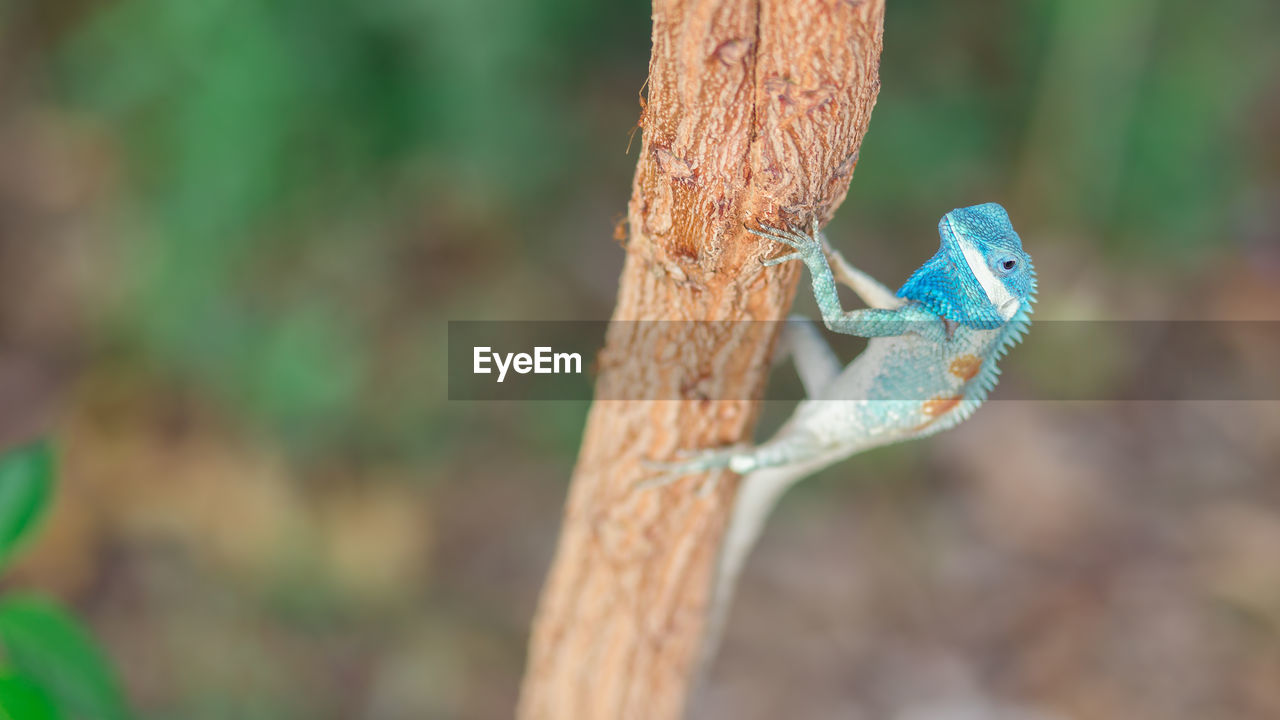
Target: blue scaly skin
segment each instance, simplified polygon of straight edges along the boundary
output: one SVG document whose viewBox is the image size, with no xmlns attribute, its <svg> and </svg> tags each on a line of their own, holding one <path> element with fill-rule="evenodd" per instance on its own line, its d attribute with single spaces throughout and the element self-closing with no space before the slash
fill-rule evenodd
<svg viewBox="0 0 1280 720">
<path fill-rule="evenodd" d="M 789 323 L 784 339 L 795 360 L 807 395 L 778 434 L 762 445 L 713 451 L 665 467 L 677 475 L 725 467 L 740 474 L 785 466 L 806 467 L 805 474 L 865 449 L 938 433 L 963 421 L 984 401 L 998 380 L 997 362 L 1028 328 L 1036 283 L 1032 263 L 1002 206 L 989 203 L 950 211 L 939 222 L 940 249 L 895 294 L 851 265 L 824 244 L 815 219 L 811 233 L 767 227 L 748 231 L 786 246 L 793 252 L 763 262 L 767 267 L 799 259 L 809 268 L 814 293 L 826 327 L 832 331 L 871 339 L 865 351 L 843 369 L 811 324 Z M 837 295 L 836 274 L 870 307 L 845 312 Z"/>
</svg>

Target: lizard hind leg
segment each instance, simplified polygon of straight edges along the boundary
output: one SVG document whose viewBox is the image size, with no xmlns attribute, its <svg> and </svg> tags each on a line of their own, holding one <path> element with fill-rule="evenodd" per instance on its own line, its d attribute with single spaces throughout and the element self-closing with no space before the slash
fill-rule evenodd
<svg viewBox="0 0 1280 720">
<path fill-rule="evenodd" d="M 747 452 L 735 454 L 729 460 L 728 469 L 740 475 L 764 469 L 803 463 L 821 455 L 827 450 L 814 438 L 806 432 L 789 433 L 785 426 L 775 437 Z"/>
<path fill-rule="evenodd" d="M 739 474 L 746 474 L 761 469 L 782 466 L 806 461 L 822 454 L 823 450 L 809 434 L 788 434 L 784 433 L 759 446 L 736 445 L 720 449 L 707 450 L 685 460 L 672 462 L 643 461 L 644 467 L 661 473 L 639 482 L 636 487 L 640 489 L 651 489 L 667 485 L 686 476 L 711 471 L 726 470 Z M 701 487 L 700 493 L 707 493 L 721 473 L 713 472 Z"/>
</svg>

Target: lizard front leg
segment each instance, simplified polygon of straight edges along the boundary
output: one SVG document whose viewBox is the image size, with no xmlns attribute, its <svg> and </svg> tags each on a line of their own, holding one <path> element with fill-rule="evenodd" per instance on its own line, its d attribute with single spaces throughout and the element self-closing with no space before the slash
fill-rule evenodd
<svg viewBox="0 0 1280 720">
<path fill-rule="evenodd" d="M 840 303 L 833 272 L 822 245 L 815 219 L 811 236 L 796 229 L 785 230 L 764 225 L 761 230 L 748 229 L 750 233 L 781 243 L 796 251 L 764 261 L 764 265 L 771 266 L 794 260 L 802 260 L 810 272 L 813 292 L 826 327 L 832 331 L 861 337 L 883 337 L 900 335 L 914 328 L 919 317 L 908 306 L 882 307 L 845 311 Z M 884 293 L 862 283 L 869 291 L 868 297 L 884 302 Z M 857 271 L 855 272 L 878 286 L 870 277 Z M 888 290 L 879 285 L 881 291 Z"/>
</svg>

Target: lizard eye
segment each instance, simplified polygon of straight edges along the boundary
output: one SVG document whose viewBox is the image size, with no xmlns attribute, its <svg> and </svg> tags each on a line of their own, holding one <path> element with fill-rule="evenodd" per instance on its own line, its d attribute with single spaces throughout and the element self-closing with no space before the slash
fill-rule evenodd
<svg viewBox="0 0 1280 720">
<path fill-rule="evenodd" d="M 999 268 L 1005 273 L 1013 272 L 1017 265 L 1016 259 L 1010 258 L 1005 258 L 997 263 Z"/>
</svg>

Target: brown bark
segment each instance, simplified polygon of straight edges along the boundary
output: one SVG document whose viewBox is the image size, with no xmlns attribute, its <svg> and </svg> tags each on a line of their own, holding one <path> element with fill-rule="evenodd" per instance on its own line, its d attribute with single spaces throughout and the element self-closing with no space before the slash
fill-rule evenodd
<svg viewBox="0 0 1280 720">
<path fill-rule="evenodd" d="M 678 449 L 709 448 L 750 439 L 766 377 L 777 324 L 742 322 L 785 318 L 801 270 L 795 263 L 764 270 L 759 259 L 777 251 L 743 230 L 761 223 L 806 225 L 812 217 L 828 220 L 847 191 L 877 92 L 884 0 L 653 0 L 653 47 L 640 153 L 628 215 L 629 241 L 614 320 L 720 320 L 716 323 L 613 323 L 599 359 L 598 397 L 619 397 L 621 388 L 645 388 L 645 396 L 672 401 L 598 401 L 591 410 L 569 495 L 559 547 L 535 619 L 519 714 L 525 720 L 627 719 L 659 720 L 681 716 L 697 662 L 716 556 L 737 482 L 720 482 L 709 496 L 694 492 L 702 478 L 692 477 L 655 490 L 634 487 L 647 473 L 640 460 L 671 458 Z M 707 396 L 748 399 L 708 401 Z"/>
</svg>

